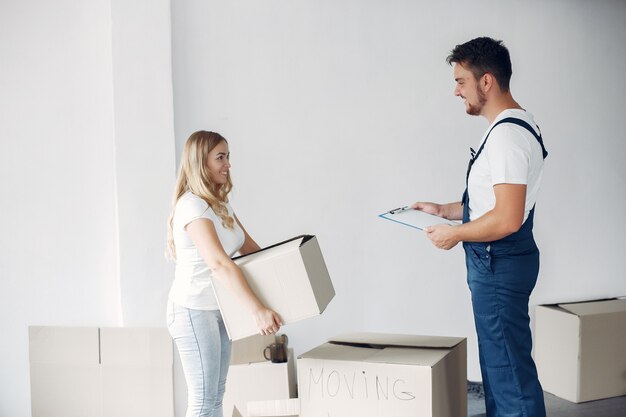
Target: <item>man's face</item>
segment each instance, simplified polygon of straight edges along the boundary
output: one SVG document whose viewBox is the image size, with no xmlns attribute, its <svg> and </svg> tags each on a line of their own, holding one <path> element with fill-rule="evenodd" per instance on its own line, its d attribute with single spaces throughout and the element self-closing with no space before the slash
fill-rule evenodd
<svg viewBox="0 0 626 417">
<path fill-rule="evenodd" d="M 463 67 L 461 63 L 455 63 L 454 70 L 454 76 L 456 83 L 454 94 L 462 98 L 466 106 L 466 112 L 471 115 L 481 115 L 483 107 L 486 102 L 486 97 L 479 84 L 472 72 Z"/>
</svg>

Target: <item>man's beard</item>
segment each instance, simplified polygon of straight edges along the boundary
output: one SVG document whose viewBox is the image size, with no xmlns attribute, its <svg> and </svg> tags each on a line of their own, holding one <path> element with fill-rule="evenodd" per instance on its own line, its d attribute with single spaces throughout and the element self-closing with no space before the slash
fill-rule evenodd
<svg viewBox="0 0 626 417">
<path fill-rule="evenodd" d="M 477 105 L 473 105 L 469 103 L 466 112 L 470 115 L 476 115 L 476 116 L 480 115 L 483 107 L 486 102 L 486 96 L 477 86 L 476 91 L 478 99 L 478 103 Z"/>
</svg>

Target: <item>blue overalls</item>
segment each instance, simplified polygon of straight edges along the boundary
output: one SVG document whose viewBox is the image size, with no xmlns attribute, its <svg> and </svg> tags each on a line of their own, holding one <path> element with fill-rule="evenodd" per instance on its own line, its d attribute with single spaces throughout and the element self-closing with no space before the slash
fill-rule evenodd
<svg viewBox="0 0 626 417">
<path fill-rule="evenodd" d="M 535 365 L 531 355 L 532 343 L 528 311 L 529 296 L 535 285 L 539 269 L 539 252 L 532 235 L 534 206 L 526 220 L 518 231 L 502 239 L 489 243 L 464 242 L 463 246 L 466 254 L 467 278 L 471 294 L 479 348 L 479 355 L 485 395 L 487 417 L 546 417 L 542 387 L 539 382 Z M 502 123 L 513 123 L 528 129 L 540 143 L 544 159 L 547 155 L 542 139 L 526 122 L 515 118 L 505 118 L 494 125 L 476 154 L 472 151 L 466 179 L 466 189 L 463 195 L 463 223 L 469 222 L 469 195 L 467 185 L 472 165 L 479 156 L 493 128 Z"/>
</svg>

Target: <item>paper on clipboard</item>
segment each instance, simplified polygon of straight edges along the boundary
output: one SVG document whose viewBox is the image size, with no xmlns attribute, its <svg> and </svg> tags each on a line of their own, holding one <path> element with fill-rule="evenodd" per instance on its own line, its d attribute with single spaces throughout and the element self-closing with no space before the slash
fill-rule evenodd
<svg viewBox="0 0 626 417">
<path fill-rule="evenodd" d="M 418 210 L 406 206 L 404 207 L 398 208 L 379 215 L 379 217 L 389 220 L 414 228 L 421 230 L 434 225 L 441 224 L 458 225 L 458 222 L 453 221 Z"/>
</svg>

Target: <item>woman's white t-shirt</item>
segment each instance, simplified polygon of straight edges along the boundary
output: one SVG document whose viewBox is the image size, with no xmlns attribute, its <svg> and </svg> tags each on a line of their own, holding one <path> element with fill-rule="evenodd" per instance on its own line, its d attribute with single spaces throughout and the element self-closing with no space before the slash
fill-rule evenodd
<svg viewBox="0 0 626 417">
<path fill-rule="evenodd" d="M 495 184 L 527 184 L 525 207 L 524 222 L 535 204 L 541 182 L 544 160 L 541 146 L 536 138 L 525 128 L 511 123 L 502 123 L 492 130 L 482 152 L 474 163 L 469 177 L 468 190 L 470 202 L 469 207 L 470 220 L 475 220 L 495 207 L 495 194 L 493 188 Z M 507 109 L 500 113 L 486 131 L 488 132 L 495 123 L 504 118 L 511 117 L 520 119 L 528 123 L 536 132 L 540 134 L 531 114 L 521 109 Z M 484 142 L 487 134 L 485 133 L 480 144 Z"/>
<path fill-rule="evenodd" d="M 213 224 L 225 252 L 232 257 L 243 245 L 245 238 L 244 233 L 235 220 L 233 230 L 226 228 L 222 225 L 222 221 L 204 200 L 188 191 L 176 203 L 173 220 L 173 237 L 176 250 L 176 261 L 175 278 L 171 287 L 169 295 L 170 300 L 181 306 L 193 309 L 208 310 L 215 310 L 219 308 L 214 294 L 211 280 L 212 274 L 212 268 L 206 264 L 187 232 L 185 228 L 191 221 L 202 218 L 210 220 Z M 234 218 L 234 213 L 230 205 L 226 204 L 230 216 Z"/>
</svg>

